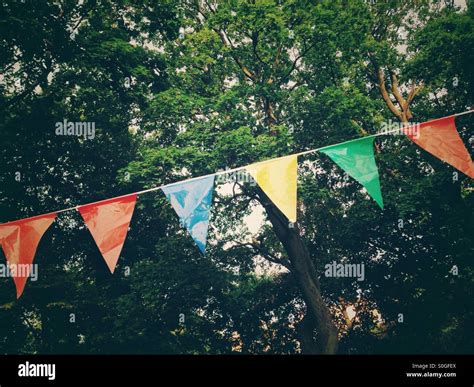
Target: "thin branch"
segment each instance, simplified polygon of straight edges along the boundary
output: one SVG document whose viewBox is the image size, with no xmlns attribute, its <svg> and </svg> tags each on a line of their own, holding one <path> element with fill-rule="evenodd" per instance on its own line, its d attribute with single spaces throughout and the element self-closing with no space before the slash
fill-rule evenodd
<svg viewBox="0 0 474 387">
<path fill-rule="evenodd" d="M 231 249 L 241 247 L 247 247 L 251 250 L 253 254 L 261 256 L 272 263 L 282 265 L 291 271 L 291 264 L 289 260 L 284 258 L 279 258 L 265 249 L 258 245 L 253 243 L 243 243 L 234 241 L 235 245 L 231 247 Z"/>
<path fill-rule="evenodd" d="M 298 62 L 301 59 L 314 47 L 314 43 L 313 45 L 311 45 L 302 52 L 301 54 L 296 57 L 287 73 L 280 79 L 279 84 L 280 85 L 288 78 L 289 78 L 293 71 L 297 68 Z"/>
<path fill-rule="evenodd" d="M 257 59 L 257 60 L 263 64 L 267 65 L 268 63 L 262 59 L 258 53 L 257 47 L 258 45 L 259 32 L 257 31 L 251 34 L 253 35 L 251 37 L 252 41 L 252 46 L 254 55 Z"/>
<path fill-rule="evenodd" d="M 424 85 L 422 82 L 420 85 L 416 86 L 413 84 L 409 94 L 406 100 L 406 103 L 404 109 L 407 113 L 407 118 L 410 119 L 412 118 L 412 114 L 410 110 L 410 105 L 415 96 L 423 89 Z"/>
<path fill-rule="evenodd" d="M 212 7 L 207 0 L 204 0 L 205 3 L 211 12 L 214 13 L 216 12 L 215 9 L 212 8 Z"/>
<path fill-rule="evenodd" d="M 399 111 L 393 103 L 386 89 L 385 82 L 384 74 L 382 68 L 379 68 L 377 72 L 378 80 L 378 86 L 381 94 L 389 109 L 395 117 L 401 121 L 403 121 L 403 115 L 401 111 Z"/>
<path fill-rule="evenodd" d="M 404 105 L 405 107 L 406 102 L 400 92 L 399 87 L 397 76 L 393 70 L 390 70 L 391 87 L 392 93 L 396 99 L 399 105 L 403 112 L 405 112 Z"/>
<path fill-rule="evenodd" d="M 241 61 L 236 55 L 231 52 L 230 55 L 237 64 L 242 71 L 250 80 L 255 81 L 255 79 L 254 75 Z M 219 29 L 215 28 L 211 28 L 220 36 L 221 40 L 225 46 L 231 48 L 231 51 L 232 51 L 236 50 L 231 41 L 228 37 L 224 30 Z"/>
</svg>

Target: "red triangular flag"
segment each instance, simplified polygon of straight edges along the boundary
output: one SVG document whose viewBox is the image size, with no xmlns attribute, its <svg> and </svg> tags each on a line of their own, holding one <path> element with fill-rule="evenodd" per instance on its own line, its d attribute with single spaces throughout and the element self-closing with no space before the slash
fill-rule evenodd
<svg viewBox="0 0 474 387">
<path fill-rule="evenodd" d="M 419 146 L 440 159 L 451 165 L 468 176 L 474 179 L 474 165 L 469 153 L 461 139 L 455 125 L 455 116 L 450 116 L 444 118 L 422 123 L 418 129 L 411 126 L 404 128 L 405 134 L 414 142 Z"/>
<path fill-rule="evenodd" d="M 0 225 L 0 244 L 2 247 L 15 283 L 17 294 L 17 299 L 22 295 L 27 279 L 29 276 L 34 257 L 40 240 L 45 232 L 53 222 L 56 216 L 56 212 L 48 214 L 20 220 Z"/>
<path fill-rule="evenodd" d="M 111 272 L 114 272 L 121 251 L 125 240 L 137 198 L 137 194 L 133 194 L 117 199 L 115 198 L 82 206 L 78 209 L 89 229 Z"/>
</svg>

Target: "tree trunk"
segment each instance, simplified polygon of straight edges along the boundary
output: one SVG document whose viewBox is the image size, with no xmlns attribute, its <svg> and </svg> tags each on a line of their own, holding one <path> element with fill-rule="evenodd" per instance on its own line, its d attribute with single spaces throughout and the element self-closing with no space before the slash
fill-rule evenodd
<svg viewBox="0 0 474 387">
<path fill-rule="evenodd" d="M 332 320 L 330 312 L 322 297 L 317 271 L 306 246 L 300 235 L 297 223 L 290 227 L 288 220 L 259 187 L 257 187 L 258 195 L 272 225 L 277 238 L 281 241 L 291 263 L 291 270 L 301 291 L 307 309 L 305 317 L 299 323 L 296 328 L 300 343 L 302 352 L 306 354 L 336 354 L 338 341 L 338 334 L 337 329 Z M 276 121 L 271 102 L 265 98 L 265 112 L 270 129 Z"/>
<path fill-rule="evenodd" d="M 297 329 L 298 333 L 301 337 L 300 342 L 303 353 L 315 353 L 332 354 L 336 353 L 338 341 L 337 334 L 337 330 L 332 320 L 330 312 L 322 297 L 316 269 L 312 261 L 306 246 L 301 237 L 297 225 L 290 227 L 287 219 L 271 201 L 267 197 L 259 187 L 259 195 L 263 200 L 261 201 L 267 213 L 269 219 L 278 238 L 282 243 L 292 265 L 292 272 L 300 289 L 307 308 L 307 314 L 300 323 Z M 314 331 L 316 334 L 316 341 L 314 337 Z"/>
</svg>

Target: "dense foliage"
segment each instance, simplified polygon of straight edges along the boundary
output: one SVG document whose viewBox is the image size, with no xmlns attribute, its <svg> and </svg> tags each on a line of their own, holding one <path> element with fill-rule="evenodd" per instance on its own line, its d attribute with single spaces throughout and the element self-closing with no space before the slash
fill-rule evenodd
<svg viewBox="0 0 474 387">
<path fill-rule="evenodd" d="M 147 0 L 21 1 L 8 0 L 0 5 L 0 221 L 12 220 L 121 194 L 375 133 L 384 122 L 421 121 L 465 110 L 474 104 L 474 7 L 459 9 L 449 2 L 425 1 L 262 0 L 200 1 Z M 208 253 L 202 256 L 160 191 L 140 196 L 116 273 L 112 276 L 77 212 L 62 213 L 40 242 L 35 262 L 39 265 L 39 280 L 28 282 L 24 295 L 16 302 L 12 278 L 0 278 L 0 353 L 300 353 L 302 346 L 297 324 L 305 314 L 305 302 L 282 245 L 263 211 L 261 227 L 248 227 L 262 209 L 254 187 L 230 183 L 215 193 Z M 474 306 L 473 267 L 474 194 L 471 180 L 399 136 L 387 136 L 376 141 L 377 157 L 386 207 L 383 211 L 327 157 L 319 154 L 299 159 L 298 231 L 318 272 L 321 292 L 339 332 L 339 353 L 472 353 L 474 344 L 471 332 Z M 365 280 L 325 278 L 324 264 L 335 261 L 366 264 Z M 55 123 L 64 120 L 94 122 L 97 130 L 93 139 L 55 135 Z M 457 128 L 471 151 L 473 115 L 457 118 Z"/>
</svg>

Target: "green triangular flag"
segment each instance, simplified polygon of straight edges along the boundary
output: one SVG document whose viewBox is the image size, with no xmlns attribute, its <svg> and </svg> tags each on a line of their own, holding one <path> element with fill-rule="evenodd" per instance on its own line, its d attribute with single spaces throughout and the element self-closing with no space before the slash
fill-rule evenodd
<svg viewBox="0 0 474 387">
<path fill-rule="evenodd" d="M 383 202 L 380 185 L 378 169 L 375 162 L 373 147 L 374 136 L 358 139 L 339 144 L 325 147 L 319 150 L 327 155 L 348 174 L 364 186 L 369 194 L 383 210 Z"/>
</svg>

